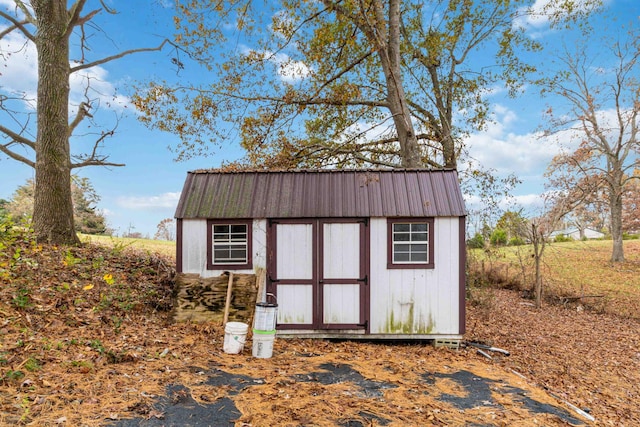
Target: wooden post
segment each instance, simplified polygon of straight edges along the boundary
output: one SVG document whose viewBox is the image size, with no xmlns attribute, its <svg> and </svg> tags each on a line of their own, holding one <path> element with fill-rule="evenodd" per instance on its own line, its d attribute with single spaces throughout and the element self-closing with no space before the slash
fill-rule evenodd
<svg viewBox="0 0 640 427">
<path fill-rule="evenodd" d="M 262 296 L 266 282 L 266 270 L 264 269 L 259 269 L 256 273 L 257 288 L 256 303 L 257 303 L 265 301 L 266 303 L 266 298 L 262 301 Z"/>
<path fill-rule="evenodd" d="M 229 272 L 229 279 L 228 283 L 226 299 L 225 306 L 223 321 L 223 327 L 225 327 L 228 320 L 230 304 L 231 300 L 233 283 L 233 272 Z"/>
</svg>

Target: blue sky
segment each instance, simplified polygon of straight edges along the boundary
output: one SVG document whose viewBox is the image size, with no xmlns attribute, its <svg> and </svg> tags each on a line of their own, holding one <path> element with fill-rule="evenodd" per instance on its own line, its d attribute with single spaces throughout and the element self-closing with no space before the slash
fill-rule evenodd
<svg viewBox="0 0 640 427">
<path fill-rule="evenodd" d="M 146 53 L 128 57 L 104 65 L 92 71 L 91 80 L 98 91 L 92 95 L 101 100 L 101 120 L 111 124 L 115 115 L 122 115 L 115 136 L 106 141 L 105 151 L 113 162 L 126 163 L 125 167 L 102 168 L 94 167 L 73 170 L 78 175 L 89 178 L 102 199 L 98 206 L 106 215 L 109 225 L 119 234 L 132 230 L 152 237 L 160 220 L 173 216 L 187 171 L 196 169 L 218 167 L 223 160 L 232 160 L 243 156 L 237 145 L 214 150 L 214 155 L 178 163 L 173 160 L 175 156 L 167 147 L 179 144 L 176 136 L 148 129 L 138 121 L 127 96 L 133 83 L 142 80 L 165 79 L 197 79 L 204 75 L 204 70 L 189 66 L 178 75 L 170 60 L 174 53 L 167 49 L 160 53 Z M 483 132 L 472 135 L 469 142 L 472 156 L 486 167 L 493 168 L 502 176 L 515 172 L 523 182 L 514 193 L 518 202 L 526 207 L 538 200 L 544 181 L 542 174 L 558 147 L 539 136 L 546 104 L 553 104 L 554 99 L 541 100 L 535 89 L 527 88 L 523 96 L 515 100 L 507 98 L 499 87 L 490 95 L 495 121 Z M 97 34 L 92 46 L 93 59 L 131 48 L 155 46 L 172 33 L 172 2 L 168 0 L 151 0 L 131 2 L 112 2 L 120 14 L 116 16 L 99 15 L 97 20 L 107 36 Z M 7 66 L 0 70 L 0 91 L 35 91 L 35 50 L 24 50 L 12 56 Z M 34 175 L 33 169 L 0 154 L 0 198 L 9 198 L 16 188 Z M 566 34 L 550 30 L 545 20 L 531 20 L 520 23 L 527 28 L 531 37 L 560 44 L 568 39 Z M 625 20 L 639 19 L 640 3 L 636 0 L 607 0 L 608 7 L 613 15 Z M 2 50 L 16 49 L 21 40 L 4 40 Z M 91 144 L 91 134 L 75 139 L 71 144 Z M 78 84 L 72 81 L 72 90 L 76 100 L 81 99 Z M 12 0 L 0 0 L 0 8 L 5 10 Z M 99 2 L 88 0 L 87 12 Z M 604 31 L 608 21 L 602 20 L 600 31 Z M 547 0 L 536 0 L 538 6 Z"/>
</svg>

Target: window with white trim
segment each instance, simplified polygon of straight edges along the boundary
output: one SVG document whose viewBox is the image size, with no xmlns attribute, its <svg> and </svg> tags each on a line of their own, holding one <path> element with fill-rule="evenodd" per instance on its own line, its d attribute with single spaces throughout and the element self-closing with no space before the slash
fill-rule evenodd
<svg viewBox="0 0 640 427">
<path fill-rule="evenodd" d="M 388 219 L 389 245 L 389 251 L 388 264 L 389 268 L 433 268 L 433 219 L 428 218 L 417 220 L 419 219 Z"/>
<path fill-rule="evenodd" d="M 209 221 L 209 244 L 208 269 L 234 268 L 251 268 L 251 221 Z"/>
</svg>

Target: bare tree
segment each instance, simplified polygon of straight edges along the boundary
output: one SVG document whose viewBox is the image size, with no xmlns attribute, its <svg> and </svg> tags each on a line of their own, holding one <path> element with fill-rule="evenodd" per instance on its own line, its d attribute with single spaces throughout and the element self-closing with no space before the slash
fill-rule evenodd
<svg viewBox="0 0 640 427">
<path fill-rule="evenodd" d="M 575 52 L 566 52 L 560 59 L 562 68 L 561 73 L 548 83 L 546 90 L 561 96 L 569 105 L 568 111 L 549 110 L 550 120 L 549 132 L 562 136 L 563 140 L 580 140 L 577 146 L 565 146 L 565 150 L 553 159 L 549 167 L 552 186 L 563 190 L 572 204 L 577 205 L 594 197 L 601 190 L 605 192 L 610 216 L 610 231 L 613 241 L 612 262 L 624 261 L 622 233 L 622 217 L 624 189 L 629 180 L 634 179 L 632 171 L 640 165 L 640 142 L 638 138 L 638 114 L 640 110 L 640 83 L 638 79 L 638 60 L 640 56 L 640 37 L 631 30 L 624 41 L 617 41 L 609 46 L 607 53 L 612 54 L 602 57 L 590 56 L 586 46 L 578 46 Z"/>
<path fill-rule="evenodd" d="M 74 244 L 80 243 L 74 230 L 73 205 L 71 187 L 71 169 L 89 166 L 124 166 L 108 160 L 108 156 L 101 153 L 101 148 L 105 139 L 112 135 L 115 129 L 108 129 L 97 135 L 90 149 L 83 154 L 71 157 L 70 137 L 83 121 L 91 117 L 97 107 L 88 97 L 78 107 L 73 118 L 69 113 L 70 75 L 139 52 L 161 50 L 166 40 L 156 47 L 127 50 L 110 56 L 88 61 L 85 56 L 88 52 L 86 30 L 89 23 L 96 15 L 104 11 L 113 13 L 102 0 L 99 7 L 83 13 L 87 0 L 78 0 L 71 2 L 64 0 L 14 0 L 15 7 L 10 10 L 0 10 L 0 22 L 4 21 L 6 27 L 1 27 L 0 40 L 19 33 L 28 42 L 36 46 L 38 65 L 38 83 L 36 99 L 36 130 L 34 139 L 30 114 L 23 115 L 7 106 L 8 96 L 0 97 L 0 108 L 10 119 L 0 124 L 0 152 L 35 169 L 35 186 L 33 224 L 37 239 L 44 242 Z M 70 59 L 70 41 L 74 36 L 80 49 L 81 58 L 71 66 Z M 17 95 L 18 99 L 27 100 L 27 95 Z"/>
<path fill-rule="evenodd" d="M 544 202 L 544 206 L 541 215 L 529 220 L 524 226 L 523 232 L 531 243 L 533 251 L 532 255 L 534 266 L 534 282 L 532 286 L 532 295 L 533 293 L 536 308 L 540 308 L 542 304 L 543 292 L 543 280 L 542 265 L 544 258 L 545 250 L 551 234 L 570 210 L 570 205 L 567 199 L 563 197 L 561 193 L 552 193 L 543 194 Z"/>
<path fill-rule="evenodd" d="M 154 236 L 154 240 L 160 240 L 175 241 L 176 236 L 175 232 L 176 226 L 174 218 L 165 218 L 159 222 L 157 226 L 157 230 Z"/>
</svg>

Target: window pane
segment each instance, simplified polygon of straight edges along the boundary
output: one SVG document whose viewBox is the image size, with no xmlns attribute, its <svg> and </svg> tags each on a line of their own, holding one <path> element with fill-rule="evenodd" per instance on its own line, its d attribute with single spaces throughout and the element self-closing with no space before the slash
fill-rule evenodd
<svg viewBox="0 0 640 427">
<path fill-rule="evenodd" d="M 429 236 L 425 233 L 416 233 L 412 234 L 412 241 L 425 242 L 427 241 L 427 236 Z"/>
<path fill-rule="evenodd" d="M 403 241 L 410 241 L 410 234 L 408 233 L 395 233 L 393 238 L 394 242 Z"/>
<path fill-rule="evenodd" d="M 247 226 L 244 224 L 234 224 L 236 225 L 231 225 L 231 232 L 234 233 L 246 233 L 247 231 Z"/>
<path fill-rule="evenodd" d="M 246 250 L 244 249 L 232 249 L 230 257 L 234 260 L 245 261 L 246 257 Z"/>
<path fill-rule="evenodd" d="M 424 232 L 428 231 L 428 224 L 424 223 L 412 223 L 411 226 L 411 231 L 414 232 Z"/>
<path fill-rule="evenodd" d="M 411 255 L 411 262 L 420 262 L 427 263 L 428 261 L 428 255 L 427 253 L 417 252 L 413 252 Z"/>
<path fill-rule="evenodd" d="M 214 233 L 218 234 L 219 233 L 229 233 L 229 225 L 214 225 Z"/>
<path fill-rule="evenodd" d="M 239 234 L 241 233 L 233 233 L 235 234 L 231 234 L 231 241 L 236 242 L 245 242 L 247 239 L 247 237 L 245 233 Z"/>
<path fill-rule="evenodd" d="M 397 244 L 395 245 L 394 246 L 394 251 L 397 252 L 410 252 L 411 245 L 407 244 Z"/>
<path fill-rule="evenodd" d="M 409 260 L 409 253 L 405 252 L 395 252 L 394 255 L 394 262 L 408 262 Z"/>
<path fill-rule="evenodd" d="M 220 263 L 223 260 L 225 260 L 229 258 L 229 253 L 231 252 L 227 249 L 223 248 L 216 248 L 214 251 L 214 262 Z"/>
<path fill-rule="evenodd" d="M 409 232 L 410 230 L 410 224 L 396 223 L 394 224 L 393 225 L 393 231 L 396 232 Z"/>
<path fill-rule="evenodd" d="M 411 246 L 411 251 L 414 252 L 421 252 L 426 253 L 427 251 L 427 245 L 425 244 L 414 244 L 412 245 Z"/>
</svg>

